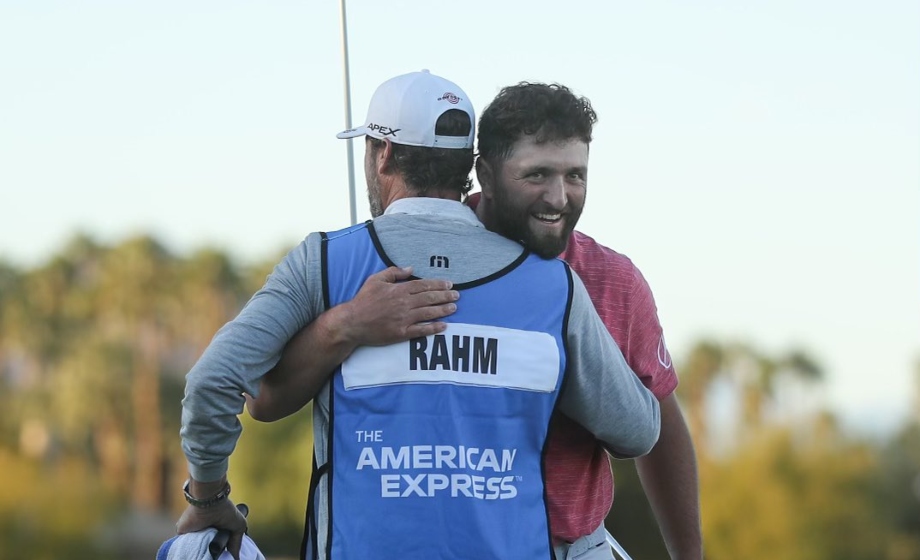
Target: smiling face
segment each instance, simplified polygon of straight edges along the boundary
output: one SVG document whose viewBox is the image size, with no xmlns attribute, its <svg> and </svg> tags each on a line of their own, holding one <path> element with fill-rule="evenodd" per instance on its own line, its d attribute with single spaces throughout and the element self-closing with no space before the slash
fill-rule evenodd
<svg viewBox="0 0 920 560">
<path fill-rule="evenodd" d="M 536 143 L 533 136 L 525 136 L 515 143 L 510 156 L 502 162 L 482 162 L 477 170 L 483 194 L 481 218 L 488 228 L 512 239 L 519 241 L 533 252 L 545 258 L 555 257 L 562 253 L 582 212 L 585 201 L 588 160 L 588 145 L 579 139 L 556 142 Z"/>
</svg>

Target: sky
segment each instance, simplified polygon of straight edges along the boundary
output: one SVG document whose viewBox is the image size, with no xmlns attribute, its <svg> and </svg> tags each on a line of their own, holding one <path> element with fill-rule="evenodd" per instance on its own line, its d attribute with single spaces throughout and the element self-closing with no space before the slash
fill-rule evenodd
<svg viewBox="0 0 920 560">
<path fill-rule="evenodd" d="M 808 351 L 827 371 L 822 398 L 854 429 L 881 434 L 903 422 L 915 400 L 920 342 L 920 4 L 914 0 L 645 1 L 595 0 L 445 3 L 422 0 L 350 0 L 346 6 L 352 123 L 362 123 L 371 93 L 386 78 L 425 68 L 461 85 L 480 113 L 501 87 L 523 81 L 559 82 L 590 99 L 599 116 L 591 149 L 587 204 L 578 228 L 632 259 L 651 284 L 671 351 L 678 360 L 701 338 L 744 342 L 774 356 L 794 348 Z M 0 258 L 20 267 L 39 266 L 79 230 L 109 244 L 136 234 L 152 234 L 177 254 L 215 246 L 248 263 L 277 257 L 312 231 L 337 229 L 350 224 L 347 142 L 334 138 L 348 121 L 339 1 L 253 1 L 0 0 Z M 362 166 L 356 165 L 357 218 L 368 219 Z M 355 143 L 355 157 L 360 163 L 364 146 Z"/>
</svg>

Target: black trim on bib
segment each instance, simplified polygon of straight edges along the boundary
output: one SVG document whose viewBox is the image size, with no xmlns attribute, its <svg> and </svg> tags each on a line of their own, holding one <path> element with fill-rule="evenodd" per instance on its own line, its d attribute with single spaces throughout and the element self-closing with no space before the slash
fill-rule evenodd
<svg viewBox="0 0 920 560">
<path fill-rule="evenodd" d="M 373 223 L 371 221 L 367 222 L 367 230 L 369 234 L 376 251 L 383 262 L 389 267 L 393 267 L 397 266 L 389 257 L 385 252 L 380 241 Z M 418 277 L 412 276 L 411 279 L 418 279 Z"/>
<path fill-rule="evenodd" d="M 328 265 L 328 243 L 329 239 L 326 232 L 320 232 L 321 240 L 321 254 L 322 286 L 323 302 L 325 310 L 330 309 L 330 297 L 328 277 L 327 273 Z"/>
<path fill-rule="evenodd" d="M 480 279 L 468 282 L 458 284 L 454 284 L 453 288 L 458 290 L 472 288 L 491 282 L 511 272 L 518 267 L 530 256 L 530 252 L 528 250 L 524 249 L 519 257 L 514 261 L 504 268 L 494 273 Z"/>
<path fill-rule="evenodd" d="M 530 256 L 530 251 L 525 248 L 519 256 L 511 263 L 502 269 L 485 277 L 467 282 L 459 283 L 454 283 L 452 289 L 459 290 L 473 288 L 497 279 L 511 272 L 522 264 Z M 385 252 L 372 222 L 368 220 L 368 232 L 379 257 L 389 267 L 398 267 Z M 421 279 L 420 277 L 413 275 L 408 279 L 412 280 Z"/>
<path fill-rule="evenodd" d="M 569 356 L 568 337 L 568 331 L 573 300 L 574 288 L 574 281 L 571 268 L 564 260 L 563 262 L 568 280 L 568 292 L 565 313 L 563 320 L 563 334 L 562 339 L 564 352 L 567 357 Z M 566 391 L 567 381 L 570 377 L 568 374 L 570 363 L 567 358 L 566 365 L 566 369 L 557 400 L 557 407 L 559 401 Z"/>
<path fill-rule="evenodd" d="M 326 454 L 326 463 L 320 467 L 320 471 L 314 471 L 313 477 L 328 475 L 326 507 L 327 505 L 327 523 L 326 550 L 325 559 L 330 558 L 332 543 L 332 494 L 333 478 L 331 472 L 331 465 L 333 454 L 333 428 L 334 416 L 333 412 L 334 400 L 334 388 L 330 386 L 329 391 L 329 420 L 327 428 L 326 441 L 327 445 Z M 331 309 L 331 300 L 328 273 L 328 236 L 322 232 L 322 249 L 321 258 L 324 306 L 326 310 Z M 314 541 L 314 550 L 319 547 Z M 329 382 L 334 384 L 334 378 Z"/>
<path fill-rule="evenodd" d="M 317 466 L 316 454 L 314 449 L 312 460 L 312 471 L 308 494 L 306 513 L 303 536 L 301 544 L 300 557 L 303 560 L 307 560 L 307 548 L 309 544 L 312 553 L 310 558 L 314 559 L 318 558 L 317 529 L 317 524 L 315 510 L 316 491 L 322 477 L 328 469 L 328 464 L 321 467 Z"/>
<path fill-rule="evenodd" d="M 329 416 L 326 439 L 327 443 L 327 459 L 325 464 L 321 468 L 326 469 L 325 475 L 328 476 L 327 493 L 327 521 L 326 560 L 331 559 L 333 522 L 333 490 L 334 480 L 332 468 L 334 445 L 334 399 L 335 389 L 333 385 L 335 382 L 334 378 L 330 380 L 329 395 Z"/>
<path fill-rule="evenodd" d="M 570 356 L 568 341 L 568 331 L 574 291 L 574 282 L 570 266 L 566 262 L 562 261 L 568 282 L 567 297 L 562 326 L 561 339 L 566 360 L 566 366 L 563 372 L 563 377 L 550 419 L 541 459 L 541 466 L 544 478 L 544 502 L 546 506 L 547 524 L 551 527 L 549 514 L 546 478 L 546 450 L 549 440 L 554 436 L 553 419 L 558 413 L 558 407 L 563 395 L 569 378 Z M 556 557 L 551 530 L 548 541 L 549 546 L 551 560 L 563 560 Z"/>
</svg>

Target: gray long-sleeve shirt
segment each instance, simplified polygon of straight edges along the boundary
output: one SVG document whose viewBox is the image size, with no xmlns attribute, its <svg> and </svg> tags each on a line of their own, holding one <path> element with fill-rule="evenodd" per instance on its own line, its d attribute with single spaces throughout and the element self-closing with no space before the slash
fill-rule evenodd
<svg viewBox="0 0 920 560">
<path fill-rule="evenodd" d="M 246 403 L 242 392 L 257 396 L 260 377 L 276 365 L 288 340 L 325 310 L 323 305 L 320 235 L 314 232 L 284 257 L 261 288 L 233 321 L 222 327 L 188 375 L 183 403 L 181 437 L 192 478 L 203 481 L 217 480 L 227 472 L 227 462 L 242 430 L 238 417 Z M 573 272 L 574 290 L 566 338 L 568 350 L 565 389 L 560 396 L 559 410 L 588 429 L 617 457 L 634 457 L 647 453 L 657 441 L 660 425 L 658 402 L 631 370 L 596 312 L 580 279 Z M 396 201 L 373 223 L 384 252 L 397 266 L 412 266 L 416 277 L 446 279 L 458 284 L 473 281 L 502 270 L 522 254 L 521 245 L 486 230 L 469 208 L 458 202 L 425 198 L 409 198 Z M 429 258 L 432 254 L 449 256 L 451 268 L 430 268 Z"/>
</svg>

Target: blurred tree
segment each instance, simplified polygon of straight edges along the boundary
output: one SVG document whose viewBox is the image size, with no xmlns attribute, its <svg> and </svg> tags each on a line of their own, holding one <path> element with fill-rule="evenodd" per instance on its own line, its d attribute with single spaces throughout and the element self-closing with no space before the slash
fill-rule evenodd
<svg viewBox="0 0 920 560">
<path fill-rule="evenodd" d="M 881 448 L 878 459 L 880 463 L 879 474 L 873 480 L 870 499 L 873 506 L 883 520 L 884 525 L 892 530 L 892 536 L 888 543 L 888 558 L 892 560 L 920 559 L 920 359 L 915 364 L 914 375 L 914 393 L 912 401 L 913 410 L 909 421 Z"/>
<path fill-rule="evenodd" d="M 90 466 L 76 457 L 61 458 L 52 464 L 16 456 L 0 447 L 0 470 L 3 474 L 3 490 L 0 494 L 0 560 L 79 558 L 112 559 L 104 543 L 97 541 L 93 536 L 98 528 L 105 523 L 111 496 L 99 486 Z"/>
<path fill-rule="evenodd" d="M 634 460 L 613 460 L 611 464 L 615 479 L 615 498 L 612 508 L 605 520 L 606 527 L 631 556 L 636 559 L 669 559 L 668 552 L 660 533 L 658 526 L 640 482 Z"/>
<path fill-rule="evenodd" d="M 230 459 L 230 473 L 234 486 L 234 498 L 250 506 L 250 533 L 266 554 L 294 557 L 298 556 L 303 530 L 312 465 L 313 449 L 312 406 L 308 405 L 300 411 L 282 420 L 271 423 L 258 423 L 244 413 L 241 418 L 244 430 L 237 447 Z"/>
<path fill-rule="evenodd" d="M 719 377 L 723 362 L 723 351 L 720 345 L 709 340 L 696 343 L 691 349 L 687 358 L 678 370 L 680 374 L 680 382 L 676 391 L 682 402 L 688 403 L 685 409 L 691 434 L 697 448 L 705 448 L 708 443 L 706 419 L 707 409 L 707 397 L 713 382 Z"/>
<path fill-rule="evenodd" d="M 777 358 L 765 355 L 747 344 L 733 343 L 723 349 L 724 374 L 736 384 L 741 394 L 740 438 L 750 437 L 758 432 L 766 419 L 765 408 L 775 399 L 777 387 L 781 384 L 802 383 L 813 384 L 822 381 L 823 372 L 814 360 L 802 350 L 794 350 L 783 356 Z"/>
<path fill-rule="evenodd" d="M 12 448 L 15 444 L 19 426 L 16 416 L 12 413 L 15 409 L 13 405 L 21 384 L 21 367 L 19 363 L 25 351 L 13 341 L 13 332 L 16 328 L 11 311 L 14 301 L 22 297 L 22 273 L 10 264 L 0 260 L 0 406 L 6 413 L 0 416 L 0 447 Z"/>
<path fill-rule="evenodd" d="M 19 430 L 21 440 L 27 425 L 33 433 L 46 432 L 51 445 L 46 449 L 30 448 L 32 452 L 53 451 L 54 445 L 60 438 L 58 427 L 48 424 L 55 409 L 56 382 L 59 377 L 60 365 L 68 356 L 72 349 L 78 347 L 81 336 L 93 329 L 86 328 L 91 324 L 94 307 L 91 301 L 91 293 L 93 265 L 102 253 L 102 249 L 87 236 L 77 235 L 44 265 L 22 275 L 11 297 L 5 298 L 3 314 L 3 344 L 7 358 L 5 362 L 18 393 L 14 410 L 18 422 L 14 429 Z"/>
<path fill-rule="evenodd" d="M 878 522 L 874 511 L 862 504 L 867 486 L 875 474 L 871 450 L 864 445 L 838 440 L 835 445 L 795 445 L 790 429 L 780 428 L 740 449 L 730 460 L 706 461 L 702 473 L 703 528 L 706 539 L 707 557 L 713 560 L 741 558 L 754 560 L 780 558 L 785 560 L 856 559 L 883 558 L 887 534 Z"/>
<path fill-rule="evenodd" d="M 176 342 L 179 347 L 179 356 L 188 369 L 200 355 L 218 329 L 235 316 L 251 294 L 245 285 L 237 267 L 226 254 L 210 249 L 202 249 L 183 261 L 178 268 L 177 288 L 168 298 L 168 313 L 176 329 Z"/>
<path fill-rule="evenodd" d="M 69 449 L 81 452 L 99 466 L 100 477 L 108 489 L 124 497 L 130 496 L 132 479 L 131 438 L 128 419 L 132 418 L 132 403 L 129 397 L 131 389 L 131 377 L 114 372 L 125 372 L 130 364 L 130 349 L 124 344 L 103 340 L 94 329 L 89 329 L 82 344 L 77 345 L 55 369 L 49 399 L 50 407 L 46 418 L 53 427 L 55 435 Z"/>
<path fill-rule="evenodd" d="M 100 327 L 108 339 L 129 349 L 129 359 L 121 373 L 131 378 L 130 399 L 133 417 L 133 470 L 131 499 L 135 507 L 148 510 L 160 509 L 165 481 L 163 473 L 164 456 L 159 397 L 159 377 L 161 373 L 161 359 L 167 344 L 171 338 L 162 308 L 164 300 L 163 294 L 175 289 L 175 259 L 154 239 L 143 235 L 125 241 L 107 252 L 102 262 L 97 303 L 103 314 L 100 318 Z"/>
<path fill-rule="evenodd" d="M 785 467 L 777 472 L 780 480 L 790 491 L 796 501 L 794 515 L 802 544 L 806 543 L 814 558 L 832 558 L 846 560 L 885 558 L 886 544 L 893 533 L 880 522 L 878 513 L 867 500 L 872 481 L 878 476 L 877 449 L 869 443 L 849 437 L 839 429 L 839 424 L 833 416 L 825 413 L 817 416 L 813 422 L 789 428 L 777 453 L 787 456 Z"/>
</svg>

